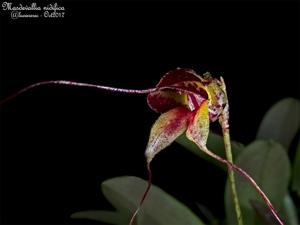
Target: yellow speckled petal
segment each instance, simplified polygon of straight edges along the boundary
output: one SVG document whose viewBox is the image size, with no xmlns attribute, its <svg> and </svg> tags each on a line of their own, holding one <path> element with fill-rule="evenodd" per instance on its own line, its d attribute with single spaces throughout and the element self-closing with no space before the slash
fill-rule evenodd
<svg viewBox="0 0 300 225">
<path fill-rule="evenodd" d="M 200 147 L 201 146 L 206 146 L 208 136 L 209 132 L 209 115 L 208 106 L 208 102 L 207 100 L 202 102 L 189 124 L 188 127 L 186 134 L 187 138 L 195 143 Z"/>
<path fill-rule="evenodd" d="M 189 118 L 191 115 L 190 111 L 184 107 L 178 107 L 161 114 L 160 116 L 156 121 L 153 126 L 151 130 L 149 139 L 145 154 L 148 164 L 153 159 L 155 155 L 163 149 L 170 145 L 174 140 L 184 132 L 187 128 Z"/>
</svg>

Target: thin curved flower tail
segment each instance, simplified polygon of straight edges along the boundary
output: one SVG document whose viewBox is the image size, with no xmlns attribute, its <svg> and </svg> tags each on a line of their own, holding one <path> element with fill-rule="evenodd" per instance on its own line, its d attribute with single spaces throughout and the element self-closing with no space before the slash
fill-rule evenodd
<svg viewBox="0 0 300 225">
<path fill-rule="evenodd" d="M 65 80 L 51 80 L 47 81 L 44 81 L 32 84 L 26 87 L 7 97 L 2 100 L 0 100 L 0 105 L 4 104 L 5 103 L 34 88 L 41 87 L 39 86 L 54 85 L 58 85 L 73 86 L 82 87 L 93 88 L 102 90 L 106 91 L 123 93 L 130 94 L 148 94 L 152 92 L 157 90 L 157 88 L 148 89 L 142 90 L 128 89 L 118 88 L 87 83 Z"/>
<path fill-rule="evenodd" d="M 150 167 L 150 163 L 156 154 L 160 152 L 160 151 L 168 146 L 178 137 L 183 133 L 184 133 L 187 127 L 190 113 L 189 110 L 184 107 L 177 107 L 166 112 L 161 115 L 156 121 L 152 127 L 150 133 L 150 137 L 146 149 L 145 154 L 147 161 L 147 167 L 149 176 L 148 181 L 148 185 L 146 191 L 145 191 L 137 209 L 134 213 L 130 221 L 129 225 L 133 225 L 135 221 L 137 215 L 150 189 L 152 182 L 152 175 Z"/>
<path fill-rule="evenodd" d="M 129 225 L 133 225 L 135 221 L 136 217 L 142 206 L 150 190 L 152 183 L 152 172 L 150 166 L 149 162 L 148 164 L 147 162 L 148 179 L 148 182 L 146 190 L 145 190 L 141 199 L 139 203 L 139 205 L 135 212 L 133 214 L 129 223 Z"/>
</svg>

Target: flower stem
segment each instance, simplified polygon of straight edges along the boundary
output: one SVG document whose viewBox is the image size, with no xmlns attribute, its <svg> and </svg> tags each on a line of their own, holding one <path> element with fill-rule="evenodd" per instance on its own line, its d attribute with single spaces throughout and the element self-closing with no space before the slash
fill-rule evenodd
<svg viewBox="0 0 300 225">
<path fill-rule="evenodd" d="M 232 193 L 233 200 L 235 208 L 236 215 L 237 219 L 238 225 L 243 225 L 243 222 L 241 210 L 238 197 L 235 180 L 234 173 L 234 171 L 229 167 L 228 166 L 229 180 L 230 184 Z M 230 136 L 229 130 L 228 128 L 224 128 L 222 124 L 224 142 L 226 154 L 226 157 L 229 162 L 233 163 L 232 153 L 231 149 Z"/>
<path fill-rule="evenodd" d="M 232 164 L 233 164 L 233 159 L 232 154 L 230 137 L 229 124 L 229 108 L 228 99 L 225 82 L 224 81 L 222 77 L 221 78 L 221 83 L 222 83 L 221 87 L 223 90 L 226 97 L 227 103 L 223 110 L 223 111 L 220 117 L 219 116 L 219 121 L 221 125 L 223 134 L 224 143 L 226 155 L 227 160 Z M 230 166 L 231 165 L 228 165 L 228 169 L 229 179 L 232 195 L 233 201 L 235 208 L 237 220 L 238 225 L 243 225 L 243 222 L 241 210 L 238 197 L 235 180 L 234 173 L 234 172 Z"/>
</svg>

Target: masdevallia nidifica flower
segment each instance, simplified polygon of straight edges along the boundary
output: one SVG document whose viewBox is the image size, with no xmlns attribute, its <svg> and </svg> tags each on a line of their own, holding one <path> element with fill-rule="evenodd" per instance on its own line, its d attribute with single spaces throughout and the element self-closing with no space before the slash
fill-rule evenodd
<svg viewBox="0 0 300 225">
<path fill-rule="evenodd" d="M 237 172 L 248 180 L 261 196 L 266 203 L 279 224 L 283 225 L 284 223 L 267 197 L 253 179 L 241 168 L 229 161 L 218 156 L 208 149 L 206 145 L 208 137 L 210 122 L 219 121 L 223 130 L 223 135 L 229 128 L 229 108 L 225 84 L 223 78 L 218 79 L 214 78 L 208 73 L 200 76 L 190 69 L 177 68 L 165 74 L 158 83 L 155 88 L 140 90 L 116 88 L 92 84 L 61 80 L 56 80 L 44 81 L 30 85 L 5 99 L 0 102 L 0 105 L 29 90 L 38 86 L 55 84 L 62 85 L 89 87 L 108 91 L 132 94 L 148 94 L 147 101 L 151 109 L 161 114 L 152 127 L 145 153 L 149 176 L 147 189 L 142 197 L 138 208 L 133 215 L 129 224 L 133 225 L 137 214 L 143 203 L 151 187 L 152 179 L 150 164 L 155 155 L 168 146 L 178 137 L 184 133 L 189 140 L 193 142 L 204 152 L 215 159 L 227 165 L 229 169 Z"/>
</svg>

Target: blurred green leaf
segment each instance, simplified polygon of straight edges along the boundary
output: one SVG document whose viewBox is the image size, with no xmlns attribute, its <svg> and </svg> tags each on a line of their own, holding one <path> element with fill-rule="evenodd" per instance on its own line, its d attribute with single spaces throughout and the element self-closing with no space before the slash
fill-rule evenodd
<svg viewBox="0 0 300 225">
<path fill-rule="evenodd" d="M 236 164 L 250 174 L 251 176 L 265 193 L 271 201 L 274 206 L 278 210 L 282 208 L 283 200 L 287 193 L 290 173 L 290 163 L 285 149 L 280 144 L 273 141 L 266 141 L 260 140 L 252 143 L 246 147 L 236 160 Z M 263 223 L 251 205 L 251 201 L 264 203 L 260 196 L 256 191 L 249 183 L 246 179 L 236 174 L 236 182 L 238 195 L 240 202 L 244 223 L 244 225 L 261 225 Z M 231 191 L 228 179 L 227 181 L 225 195 L 225 203 L 227 219 L 227 224 L 233 225 L 237 224 L 234 207 L 231 196 Z"/>
<path fill-rule="evenodd" d="M 219 221 L 207 207 L 199 203 L 196 203 L 197 206 L 202 215 L 205 217 L 210 225 L 218 225 L 220 224 Z"/>
<path fill-rule="evenodd" d="M 115 212 L 103 211 L 86 211 L 75 213 L 70 217 L 74 218 L 78 218 L 91 219 L 108 223 L 120 225 L 127 225 L 132 215 L 138 206 L 138 204 L 147 186 L 147 182 L 137 177 L 118 177 L 116 178 L 110 179 L 102 183 L 102 191 L 105 196 L 117 210 Z M 194 225 L 202 225 L 204 224 L 192 211 L 166 192 L 154 185 L 153 185 L 145 202 L 137 217 L 138 223 L 140 225 L 181 225 L 185 224 Z"/>
<path fill-rule="evenodd" d="M 285 196 L 283 206 L 283 217 L 286 222 L 287 225 L 299 225 L 299 224 L 296 207 L 290 195 L 289 194 Z"/>
<path fill-rule="evenodd" d="M 253 208 L 257 214 L 261 219 L 263 224 L 268 225 L 280 225 L 279 223 L 273 215 L 272 217 L 272 214 L 268 207 L 264 204 L 260 202 L 251 200 L 250 202 Z"/>
<path fill-rule="evenodd" d="M 282 144 L 288 150 L 293 139 L 300 127 L 300 101 L 296 99 L 292 98 L 287 98 L 278 102 L 270 108 L 270 109 L 265 115 L 259 127 L 256 139 L 272 139 Z"/>
<path fill-rule="evenodd" d="M 189 140 L 187 138 L 185 134 L 183 134 L 176 139 L 176 142 L 183 146 L 183 147 L 187 149 L 198 156 L 218 166 L 227 171 L 227 167 L 223 164 L 219 162 L 212 158 L 202 151 L 199 148 L 196 144 Z M 217 134 L 211 132 L 209 135 L 207 143 L 208 150 L 209 149 L 216 154 L 224 158 L 226 157 L 225 153 L 225 149 L 223 139 L 223 137 Z M 231 141 L 233 157 L 234 159 L 241 152 L 244 147 L 244 145 L 240 143 L 233 141 Z"/>
<path fill-rule="evenodd" d="M 296 207 L 290 195 L 288 194 L 284 197 L 282 205 L 281 215 L 286 225 L 299 225 L 297 214 Z M 251 202 L 252 206 L 253 206 L 257 213 L 261 218 L 265 225 L 274 225 L 279 224 L 278 222 L 272 214 L 268 207 L 264 204 L 260 202 L 252 201 Z"/>
<path fill-rule="evenodd" d="M 300 198 L 300 141 L 299 139 L 296 151 L 296 154 L 293 165 L 292 185 L 292 190 L 297 192 L 297 193 Z"/>
</svg>

